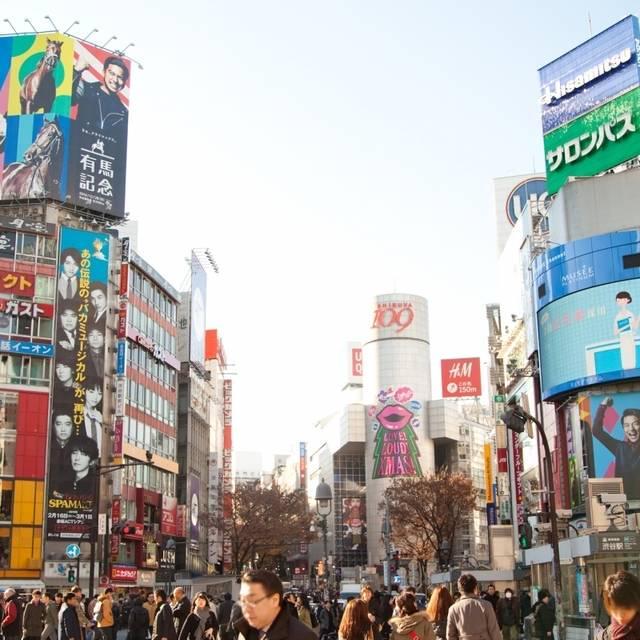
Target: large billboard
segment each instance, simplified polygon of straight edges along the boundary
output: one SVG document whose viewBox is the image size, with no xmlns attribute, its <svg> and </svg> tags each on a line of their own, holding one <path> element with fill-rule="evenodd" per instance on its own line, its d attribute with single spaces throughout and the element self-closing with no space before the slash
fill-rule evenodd
<svg viewBox="0 0 640 640">
<path fill-rule="evenodd" d="M 581 418 L 585 427 L 590 429 L 593 460 L 590 476 L 599 478 L 616 477 L 623 479 L 624 489 L 628 500 L 640 500 L 640 464 L 637 453 L 640 442 L 640 393 L 618 393 L 607 396 L 597 395 L 581 398 Z"/>
<path fill-rule="evenodd" d="M 636 88 L 606 103 L 583 116 L 559 127 L 544 137 L 544 145 L 548 193 L 555 194 L 571 176 L 582 177 L 594 176 L 640 155 L 640 88 Z"/>
<path fill-rule="evenodd" d="M 204 365 L 205 359 L 206 304 L 207 282 L 207 275 L 205 270 L 195 253 L 192 253 L 191 264 L 191 292 L 190 315 L 190 352 L 189 356 L 191 361 L 197 363 Z"/>
<path fill-rule="evenodd" d="M 638 311 L 640 300 L 640 278 L 634 278 L 585 289 L 558 299 L 542 308 L 538 313 L 538 327 L 543 394 L 545 400 L 560 393 L 590 385 L 619 380 L 640 377 L 640 342 L 637 336 L 640 315 Z"/>
<path fill-rule="evenodd" d="M 600 106 L 628 90 L 640 86 L 640 68 L 636 42 L 640 37 L 640 30 L 637 16 L 627 17 L 568 52 L 539 70 L 541 93 L 540 99 L 543 134 L 547 133 Z"/>
<path fill-rule="evenodd" d="M 366 551 L 366 505 L 364 496 L 342 498 L 342 533 L 344 550 L 349 551 Z"/>
<path fill-rule="evenodd" d="M 96 484 L 95 467 L 100 459 L 104 429 L 103 400 L 106 351 L 105 347 L 108 307 L 109 239 L 107 234 L 62 227 L 60 232 L 58 270 L 56 284 L 56 348 L 49 453 L 49 474 L 47 504 L 47 539 L 77 539 L 92 532 Z"/>
<path fill-rule="evenodd" d="M 42 33 L 0 37 L 0 199 L 5 200 L 51 197 L 115 217 L 124 217 L 127 136 L 128 131 L 130 60 L 61 33 Z"/>
</svg>

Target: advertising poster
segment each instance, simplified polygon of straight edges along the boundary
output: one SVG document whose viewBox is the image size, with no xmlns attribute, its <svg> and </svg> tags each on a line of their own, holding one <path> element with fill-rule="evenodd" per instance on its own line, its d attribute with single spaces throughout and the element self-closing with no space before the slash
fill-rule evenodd
<svg viewBox="0 0 640 640">
<path fill-rule="evenodd" d="M 419 459 L 420 455 L 417 440 L 421 422 L 422 403 L 414 399 L 414 391 L 410 387 L 401 386 L 395 389 L 391 387 L 381 390 L 378 395 L 378 404 L 369 408 L 368 412 L 375 438 L 373 478 L 418 477 L 423 475 Z"/>
<path fill-rule="evenodd" d="M 193 362 L 204 364 L 205 358 L 206 304 L 207 280 L 206 272 L 195 254 L 192 254 L 191 263 L 191 316 L 190 339 L 190 360 Z"/>
<path fill-rule="evenodd" d="M 566 421 L 566 430 L 569 477 L 569 489 L 570 505 L 572 509 L 584 503 L 584 499 L 582 487 L 583 454 L 580 412 L 578 404 L 571 404 L 566 409 L 564 413 Z"/>
<path fill-rule="evenodd" d="M 50 197 L 122 218 L 124 209 L 130 61 L 60 33 L 0 36 L 0 181 L 0 200 Z"/>
<path fill-rule="evenodd" d="M 200 507 L 200 479 L 193 475 L 189 475 L 189 492 L 190 496 L 189 507 L 189 536 L 191 544 L 197 546 L 199 543 L 199 529 Z"/>
<path fill-rule="evenodd" d="M 357 497 L 343 498 L 342 503 L 343 544 L 344 550 L 355 551 L 362 551 L 366 550 L 366 506 L 364 497 L 359 496 Z"/>
<path fill-rule="evenodd" d="M 480 358 L 474 357 L 470 358 L 443 359 L 441 362 L 442 392 L 443 398 L 462 397 L 476 397 L 481 395 L 481 379 Z"/>
<path fill-rule="evenodd" d="M 590 415 L 582 417 L 591 430 L 593 457 L 593 467 L 590 471 L 590 476 L 598 478 L 618 477 L 623 479 L 625 493 L 628 500 L 640 500 L 640 457 L 637 452 L 640 445 L 640 393 L 621 393 L 608 396 L 594 395 L 588 398 Z"/>
<path fill-rule="evenodd" d="M 594 287 L 574 293 L 554 301 L 538 312 L 538 325 L 543 394 L 545 400 L 559 393 L 589 385 L 636 377 L 640 377 L 640 345 L 638 337 L 640 314 L 640 279 L 632 279 Z"/>
<path fill-rule="evenodd" d="M 105 338 L 108 308 L 107 290 L 109 259 L 109 238 L 106 234 L 62 227 L 60 232 L 58 270 L 56 289 L 56 347 L 49 454 L 49 481 L 47 503 L 47 538 L 51 540 L 77 538 L 90 532 L 93 522 L 94 499 L 96 487 L 95 466 L 100 458 L 104 423 L 103 396 L 105 364 Z"/>
</svg>

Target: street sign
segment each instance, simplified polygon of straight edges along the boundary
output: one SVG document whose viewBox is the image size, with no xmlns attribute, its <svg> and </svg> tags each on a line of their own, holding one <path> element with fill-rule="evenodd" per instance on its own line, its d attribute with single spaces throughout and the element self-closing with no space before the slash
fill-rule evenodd
<svg viewBox="0 0 640 640">
<path fill-rule="evenodd" d="M 81 552 L 79 545 L 75 544 L 69 544 L 66 548 L 65 552 L 67 557 L 70 559 L 75 559 L 79 557 Z"/>
<path fill-rule="evenodd" d="M 494 402 L 499 403 L 504 403 L 505 401 L 505 396 L 503 395 L 494 395 Z"/>
<path fill-rule="evenodd" d="M 107 531 L 107 517 L 106 513 L 100 513 L 98 517 L 98 534 L 101 535 L 106 535 Z"/>
<path fill-rule="evenodd" d="M 99 583 L 100 587 L 107 587 L 109 584 L 109 577 L 105 575 L 101 575 L 103 576 L 100 576 Z"/>
</svg>

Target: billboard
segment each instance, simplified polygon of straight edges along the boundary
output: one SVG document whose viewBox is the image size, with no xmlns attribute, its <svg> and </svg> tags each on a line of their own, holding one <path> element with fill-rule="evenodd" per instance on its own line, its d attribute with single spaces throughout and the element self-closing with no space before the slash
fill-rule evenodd
<svg viewBox="0 0 640 640">
<path fill-rule="evenodd" d="M 348 344 L 347 348 L 348 350 L 348 361 L 347 384 L 362 384 L 362 379 L 363 371 L 362 364 L 363 360 L 362 351 L 362 344 L 360 343 L 353 342 Z"/>
<path fill-rule="evenodd" d="M 596 395 L 580 398 L 581 418 L 584 426 L 591 434 L 593 457 L 593 463 L 589 476 L 599 478 L 616 477 L 623 478 L 624 488 L 628 500 L 640 500 L 640 463 L 637 452 L 640 441 L 640 393 L 619 393 L 608 396 Z"/>
<path fill-rule="evenodd" d="M 62 227 L 60 232 L 58 270 L 56 293 L 56 348 L 49 453 L 49 478 L 47 502 L 47 539 L 77 539 L 92 532 L 95 503 L 95 464 L 101 456 L 104 418 L 102 404 L 105 369 L 105 337 L 108 308 L 109 238 L 106 234 Z"/>
<path fill-rule="evenodd" d="M 0 37 L 0 115 L 5 136 L 0 149 L 0 199 L 5 200 L 51 197 L 116 217 L 124 217 L 127 136 L 128 127 L 130 63 L 127 59 L 61 33 L 41 33 Z"/>
<path fill-rule="evenodd" d="M 199 529 L 200 507 L 200 479 L 194 475 L 189 475 L 189 491 L 190 495 L 189 504 L 189 536 L 192 547 L 199 544 Z"/>
<path fill-rule="evenodd" d="M 347 551 L 366 551 L 366 508 L 364 496 L 342 498 L 342 525 L 343 549 Z"/>
<path fill-rule="evenodd" d="M 544 146 L 548 193 L 555 194 L 571 176 L 584 177 L 593 176 L 612 168 L 639 155 L 640 151 L 640 88 L 636 88 L 606 103 L 583 116 L 559 127 L 544 137 Z"/>
<path fill-rule="evenodd" d="M 228 379 L 223 381 L 223 467 L 222 476 L 223 510 L 224 527 L 223 536 L 223 565 L 225 574 L 232 570 L 232 543 L 229 531 L 231 526 L 233 515 L 233 503 L 232 505 L 233 491 L 232 458 L 232 381 Z"/>
<path fill-rule="evenodd" d="M 442 394 L 443 398 L 471 397 L 476 397 L 481 395 L 481 371 L 480 358 L 474 357 L 472 358 L 467 358 L 445 359 L 441 360 Z"/>
<path fill-rule="evenodd" d="M 189 356 L 191 361 L 197 363 L 204 365 L 205 359 L 206 304 L 207 282 L 207 277 L 206 272 L 196 255 L 192 252 L 191 265 L 191 293 L 190 316 L 190 352 Z"/>
<path fill-rule="evenodd" d="M 622 20 L 578 46 L 539 70 L 541 93 L 540 99 L 543 134 L 547 133 L 598 107 L 624 92 L 640 85 L 640 70 L 636 44 L 636 39 L 640 38 L 640 30 L 637 16 L 628 16 Z"/>
<path fill-rule="evenodd" d="M 637 309 L 640 301 L 640 279 L 636 278 L 589 288 L 558 299 L 538 311 L 538 327 L 543 396 L 545 400 L 560 393 L 590 385 L 619 380 L 640 377 L 640 343 L 637 334 L 639 314 Z"/>
</svg>

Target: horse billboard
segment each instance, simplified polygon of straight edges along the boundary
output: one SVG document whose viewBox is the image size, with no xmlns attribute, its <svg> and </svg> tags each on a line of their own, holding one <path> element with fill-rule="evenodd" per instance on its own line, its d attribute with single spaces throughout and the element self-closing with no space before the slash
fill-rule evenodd
<svg viewBox="0 0 640 640">
<path fill-rule="evenodd" d="M 28 199 L 48 197 L 71 203 L 108 216 L 120 218 L 124 216 L 129 99 L 130 63 L 127 59 L 64 34 L 42 33 L 0 37 L 0 200 Z"/>
</svg>

